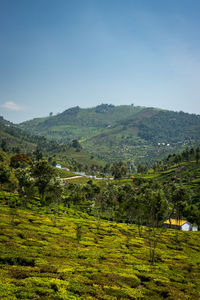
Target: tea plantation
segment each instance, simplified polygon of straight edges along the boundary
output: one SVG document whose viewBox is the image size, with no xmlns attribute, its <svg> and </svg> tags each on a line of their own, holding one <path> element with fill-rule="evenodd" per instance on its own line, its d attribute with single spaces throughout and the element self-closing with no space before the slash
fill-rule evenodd
<svg viewBox="0 0 200 300">
<path fill-rule="evenodd" d="M 200 298 L 200 232 L 179 232 L 177 237 L 177 231 L 170 229 L 163 231 L 160 236 L 156 250 L 156 261 L 153 265 L 149 260 L 149 242 L 147 228 L 143 226 L 141 238 L 139 237 L 137 226 L 122 224 L 100 220 L 78 211 L 61 207 L 55 227 L 52 212 L 46 208 L 24 209 L 8 207 L 6 203 L 2 198 L 0 206 L 0 299 L 155 299 L 192 299 L 196 300 Z"/>
</svg>

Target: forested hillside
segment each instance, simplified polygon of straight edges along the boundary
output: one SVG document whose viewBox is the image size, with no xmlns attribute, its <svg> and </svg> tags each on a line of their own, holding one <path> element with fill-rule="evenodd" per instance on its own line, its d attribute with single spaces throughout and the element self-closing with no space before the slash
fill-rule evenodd
<svg viewBox="0 0 200 300">
<path fill-rule="evenodd" d="M 138 129 L 139 127 L 138 135 L 142 138 L 148 141 L 157 143 L 159 142 L 178 143 L 176 142 L 191 141 L 200 140 L 200 115 L 193 115 L 181 112 L 178 113 L 170 111 L 161 111 L 155 115 L 150 118 L 143 119 L 139 124 Z"/>
<path fill-rule="evenodd" d="M 7 153 L 25 153 L 31 156 L 38 156 L 39 158 L 44 157 L 52 162 L 61 161 L 63 162 L 65 166 L 69 167 L 74 169 L 81 170 L 85 169 L 85 166 L 90 167 L 93 165 L 101 165 L 101 163 L 90 156 L 87 152 L 83 150 L 79 143 L 75 139 L 71 143 L 63 144 L 56 141 L 52 141 L 40 135 L 31 134 L 21 129 L 15 125 L 6 120 L 1 117 L 0 120 L 0 148 Z"/>
<path fill-rule="evenodd" d="M 145 162 L 151 166 L 153 161 L 163 158 L 168 153 L 172 153 L 178 151 L 186 146 L 198 145 L 200 141 L 200 116 L 186 113 L 169 111 L 152 108 L 129 106 L 116 106 L 103 104 L 93 108 L 85 109 L 75 107 L 67 110 L 55 116 L 28 121 L 21 124 L 20 127 L 32 133 L 46 136 L 47 138 L 66 143 L 73 139 L 78 139 L 83 148 L 88 151 L 91 155 L 96 156 L 100 159 L 112 163 L 121 160 L 128 162 L 135 167 L 141 162 Z"/>
<path fill-rule="evenodd" d="M 54 116 L 39 119 L 35 119 L 22 123 L 20 127 L 34 133 L 41 134 L 54 139 L 61 141 L 67 141 L 74 138 L 79 139 L 86 138 L 94 134 L 99 132 L 109 126 L 111 126 L 120 120 L 125 119 L 135 114 L 143 108 L 131 106 L 122 106 L 116 107 L 112 105 L 103 104 L 94 108 L 84 109 L 78 107 L 74 107 Z"/>
</svg>

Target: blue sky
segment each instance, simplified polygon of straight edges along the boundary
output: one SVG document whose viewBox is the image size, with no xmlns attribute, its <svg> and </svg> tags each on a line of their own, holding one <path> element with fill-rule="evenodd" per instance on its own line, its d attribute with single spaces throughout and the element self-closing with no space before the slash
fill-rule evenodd
<svg viewBox="0 0 200 300">
<path fill-rule="evenodd" d="M 19 122 L 36 117 L 47 116 L 51 111 L 55 114 L 73 106 L 90 107 L 103 103 L 111 103 L 115 105 L 135 103 L 135 105 L 158 107 L 173 110 L 200 114 L 200 20 L 199 16 L 200 8 L 200 0 L 194 0 L 93 0 L 0 0 L 0 115 L 14 122 Z"/>
</svg>

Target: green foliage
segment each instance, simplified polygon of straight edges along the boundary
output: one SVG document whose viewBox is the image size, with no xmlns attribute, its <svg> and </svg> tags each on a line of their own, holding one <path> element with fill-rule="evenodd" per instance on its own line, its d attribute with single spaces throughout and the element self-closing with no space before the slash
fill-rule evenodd
<svg viewBox="0 0 200 300">
<path fill-rule="evenodd" d="M 139 124 L 139 131 L 138 133 L 140 137 L 148 141 L 155 142 L 166 142 L 170 143 L 182 141 L 190 139 L 193 140 L 200 140 L 200 134 L 198 129 L 200 125 L 200 116 L 197 115 L 180 112 L 179 113 L 171 111 L 161 111 L 149 118 L 143 119 Z"/>
<path fill-rule="evenodd" d="M 126 165 L 121 161 L 120 162 L 113 164 L 112 170 L 110 171 L 112 171 L 112 175 L 113 175 L 115 179 L 118 179 L 126 175 L 128 169 Z"/>
<path fill-rule="evenodd" d="M 39 298 L 48 299 L 152 299 L 179 298 L 196 300 L 200 297 L 199 285 L 200 237 L 199 232 L 180 232 L 181 249 L 174 247 L 174 240 L 175 232 L 169 229 L 161 234 L 157 249 L 155 262 L 153 267 L 149 261 L 148 248 L 148 241 L 145 236 L 149 231 L 144 227 L 144 237 L 138 237 L 136 226 L 116 223 L 102 220 L 100 228 L 96 231 L 96 219 L 85 214 L 70 209 L 65 213 L 60 213 L 57 220 L 57 227 L 54 227 L 48 214 L 40 213 L 29 210 L 19 210 L 15 221 L 19 223 L 14 227 L 8 222 L 9 210 L 7 206 L 0 204 L 0 211 L 1 216 L 0 225 L 0 299 L 35 299 Z M 84 223 L 84 232 L 79 239 L 79 245 L 77 249 L 77 227 Z M 130 191 L 130 186 L 123 187 Z M 98 236 L 98 243 L 95 242 Z"/>
<path fill-rule="evenodd" d="M 38 188 L 39 193 L 44 199 L 44 194 L 51 180 L 54 176 L 55 172 L 55 169 L 49 165 L 47 161 L 39 161 L 34 164 L 31 170 L 32 175 L 35 179 L 35 184 Z"/>
<path fill-rule="evenodd" d="M 26 166 L 31 164 L 31 160 L 29 156 L 25 154 L 17 154 L 13 156 L 10 159 L 10 166 L 14 168 L 25 167 L 26 167 Z"/>
<path fill-rule="evenodd" d="M 21 199 L 22 205 L 23 206 L 27 206 L 29 200 L 33 198 L 34 194 L 34 184 L 31 175 L 31 170 L 28 168 L 19 168 L 15 171 L 15 175 L 18 180 L 18 192 Z"/>
<path fill-rule="evenodd" d="M 35 157 L 37 161 L 41 160 L 43 157 L 43 155 L 39 148 L 37 147 L 33 154 L 34 154 Z"/>
<path fill-rule="evenodd" d="M 151 166 L 154 161 L 163 157 L 167 154 L 179 151 L 180 147 L 184 148 L 185 144 L 190 145 L 195 145 L 199 143 L 200 139 L 199 131 L 200 123 L 200 117 L 197 115 L 180 112 L 165 111 L 152 108 L 138 107 L 125 105 L 117 106 L 102 104 L 96 107 L 88 109 L 83 109 L 76 107 L 67 110 L 62 113 L 52 117 L 31 120 L 19 125 L 24 129 L 35 134 L 41 134 L 45 136 L 49 139 L 58 141 L 62 143 L 67 143 L 73 140 L 77 140 L 84 149 L 88 151 L 91 155 L 107 162 L 114 163 L 122 160 L 126 162 L 130 161 L 134 168 L 140 163 Z M 74 149 L 79 151 L 80 147 Z"/>
<path fill-rule="evenodd" d="M 9 149 L 8 148 L 7 142 L 4 138 L 3 140 L 2 138 L 1 147 L 4 152 L 8 152 Z"/>
<path fill-rule="evenodd" d="M 80 144 L 77 139 L 73 139 L 72 142 L 72 147 L 77 149 L 76 150 L 76 151 L 80 151 L 82 148 Z"/>
<path fill-rule="evenodd" d="M 76 224 L 76 236 L 77 244 L 79 244 L 82 238 L 83 231 L 82 230 L 82 224 Z"/>
<path fill-rule="evenodd" d="M 2 185 L 9 182 L 10 174 L 10 170 L 8 166 L 2 163 L 0 163 L 0 184 Z"/>
<path fill-rule="evenodd" d="M 41 132 L 37 132 L 38 135 L 32 135 L 20 129 L 19 127 L 6 121 L 2 123 L 0 119 L 0 137 L 1 135 L 0 143 L 4 140 L 6 144 L 7 150 L 6 148 L 7 153 L 26 153 L 33 160 L 39 160 L 47 156 L 51 157 L 51 161 L 53 158 L 52 164 L 58 159 L 64 162 L 64 164 L 73 169 L 78 169 L 78 164 L 83 163 L 90 166 L 95 163 L 99 165 L 99 160 L 98 162 L 94 159 L 90 159 L 90 155 L 84 151 L 80 147 L 78 152 L 76 151 L 77 149 L 72 147 L 70 144 L 62 144 L 62 145 L 55 141 L 48 141 L 45 137 L 41 136 Z"/>
</svg>

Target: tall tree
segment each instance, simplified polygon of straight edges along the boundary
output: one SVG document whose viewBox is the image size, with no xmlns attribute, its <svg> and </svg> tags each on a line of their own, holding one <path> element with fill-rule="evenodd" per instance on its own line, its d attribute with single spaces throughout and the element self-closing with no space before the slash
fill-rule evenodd
<svg viewBox="0 0 200 300">
<path fill-rule="evenodd" d="M 1 163 L 0 166 L 0 180 L 1 188 L 4 186 L 2 185 L 9 182 L 10 175 L 10 171 L 9 169 L 5 164 Z"/>
<path fill-rule="evenodd" d="M 34 177 L 35 181 L 35 185 L 37 186 L 38 190 L 43 202 L 44 202 L 44 198 L 48 185 L 53 177 L 55 176 L 55 168 L 49 165 L 47 161 L 38 161 L 33 165 L 32 172 L 32 176 Z"/>
<path fill-rule="evenodd" d="M 146 232 L 146 236 L 149 246 L 150 263 L 154 264 L 156 256 L 156 251 L 157 245 L 159 241 L 163 230 L 163 226 L 162 225 L 164 220 L 168 214 L 168 208 L 169 210 L 168 202 L 165 197 L 164 193 L 162 189 L 157 187 L 154 191 L 151 186 L 151 188 L 146 191 L 144 196 L 145 198 L 145 206 L 144 206 L 146 218 L 146 223 L 147 227 Z"/>
<path fill-rule="evenodd" d="M 64 187 L 62 182 L 60 178 L 58 177 L 52 177 L 48 185 L 48 192 L 50 193 L 52 201 L 51 205 L 53 210 L 54 218 L 54 226 L 56 226 L 57 217 L 59 213 L 59 208 L 60 200 L 61 200 Z"/>
<path fill-rule="evenodd" d="M 25 166 L 30 165 L 31 161 L 30 157 L 28 155 L 24 154 L 17 154 L 13 156 L 12 156 L 10 160 L 10 166 L 14 168 L 23 167 L 27 167 Z"/>
<path fill-rule="evenodd" d="M 200 155 L 200 151 L 199 146 L 196 150 L 195 157 L 197 165 L 199 162 Z"/>
<path fill-rule="evenodd" d="M 114 163 L 111 170 L 112 171 L 112 175 L 113 175 L 115 179 L 119 179 L 124 176 L 125 176 L 128 170 L 127 166 L 126 165 L 126 164 L 121 161 L 120 162 Z"/>
<path fill-rule="evenodd" d="M 8 152 L 9 149 L 8 148 L 7 141 L 3 139 L 1 143 L 1 147 L 4 152 Z"/>
<path fill-rule="evenodd" d="M 29 200 L 33 197 L 34 193 L 34 185 L 33 181 L 31 177 L 31 172 L 29 168 L 18 168 L 15 172 L 15 176 L 17 177 L 18 181 L 18 192 L 21 199 L 21 203 L 22 207 L 26 207 Z"/>
</svg>

